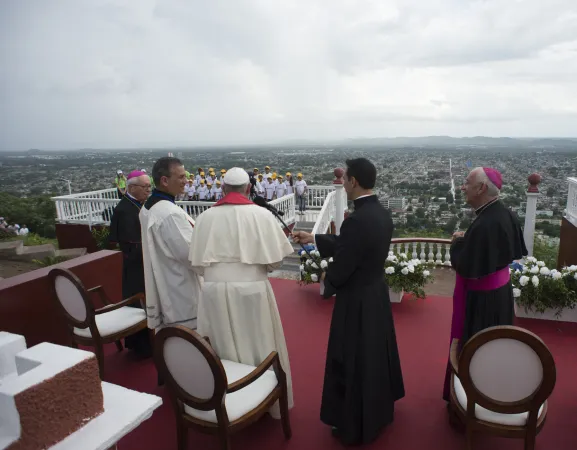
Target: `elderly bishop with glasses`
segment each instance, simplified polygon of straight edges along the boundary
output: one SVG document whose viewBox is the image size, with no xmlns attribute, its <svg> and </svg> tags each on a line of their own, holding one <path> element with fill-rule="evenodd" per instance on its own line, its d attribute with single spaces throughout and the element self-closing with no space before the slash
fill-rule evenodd
<svg viewBox="0 0 577 450">
<path fill-rule="evenodd" d="M 128 298 L 136 294 L 145 292 L 143 260 L 139 214 L 143 204 L 151 193 L 151 184 L 148 175 L 141 171 L 132 171 L 127 178 L 127 188 L 126 192 L 115 209 L 111 219 L 109 241 L 118 244 L 123 254 L 122 283 L 122 290 L 123 298 Z M 125 339 L 125 345 L 141 357 L 151 357 L 150 341 L 146 330 L 142 331 Z"/>
</svg>

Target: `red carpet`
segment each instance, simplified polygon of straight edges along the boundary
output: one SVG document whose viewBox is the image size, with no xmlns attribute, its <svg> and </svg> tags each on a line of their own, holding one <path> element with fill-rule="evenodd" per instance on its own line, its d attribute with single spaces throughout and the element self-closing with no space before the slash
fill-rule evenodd
<svg viewBox="0 0 577 450">
<path fill-rule="evenodd" d="M 417 301 L 405 298 L 402 303 L 393 305 L 397 335 L 407 397 L 396 403 L 396 421 L 386 429 L 377 441 L 364 448 L 395 450 L 463 450 L 465 446 L 464 436 L 449 426 L 444 403 L 441 398 L 443 380 L 447 359 L 451 309 L 451 299 L 434 297 Z M 294 390 L 295 406 L 291 413 L 293 438 L 285 442 L 280 423 L 267 416 L 258 423 L 233 436 L 231 444 L 234 450 L 285 449 L 303 450 L 336 449 L 344 448 L 331 436 L 329 428 L 320 422 L 319 414 L 326 346 L 333 300 L 322 300 L 318 293 L 318 285 L 301 287 L 296 282 L 285 280 L 273 280 L 290 355 Z M 575 355 L 577 347 L 577 324 L 555 323 L 532 320 L 520 320 L 518 324 L 538 334 L 547 343 L 555 358 L 558 376 L 556 388 L 550 400 L 548 420 L 542 432 L 537 438 L 537 448 L 544 450 L 568 450 L 577 448 L 577 359 Z M 151 361 L 134 361 L 128 352 L 117 353 L 113 346 L 109 346 L 106 364 L 106 380 L 132 389 L 163 396 L 164 404 L 153 416 L 121 441 L 119 447 L 123 450 L 163 450 L 176 449 L 175 427 L 172 409 L 164 389 L 156 387 L 156 371 Z M 522 441 L 477 435 L 475 450 L 522 450 Z M 189 432 L 189 449 L 218 450 L 219 446 L 216 437 Z"/>
</svg>

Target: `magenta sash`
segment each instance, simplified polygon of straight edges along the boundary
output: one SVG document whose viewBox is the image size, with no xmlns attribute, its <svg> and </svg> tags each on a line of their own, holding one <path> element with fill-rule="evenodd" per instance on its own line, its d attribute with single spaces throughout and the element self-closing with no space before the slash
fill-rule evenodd
<svg viewBox="0 0 577 450">
<path fill-rule="evenodd" d="M 466 303 L 468 291 L 487 291 L 497 289 L 507 284 L 511 278 L 508 266 L 498 271 L 479 279 L 467 279 L 456 273 L 456 280 L 453 298 L 453 309 L 449 349 L 454 338 L 461 339 L 463 334 L 466 315 Z M 443 398 L 448 401 L 449 397 L 450 380 L 451 370 L 448 363 L 445 380 Z M 461 341 L 459 345 L 465 345 Z"/>
</svg>

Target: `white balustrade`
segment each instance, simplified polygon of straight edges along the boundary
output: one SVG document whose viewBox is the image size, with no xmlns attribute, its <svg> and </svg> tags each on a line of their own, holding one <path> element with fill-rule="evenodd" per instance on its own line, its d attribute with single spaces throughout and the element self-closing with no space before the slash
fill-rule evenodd
<svg viewBox="0 0 577 450">
<path fill-rule="evenodd" d="M 577 227 L 577 178 L 568 178 L 568 191 L 566 211 L 565 218 L 572 224 Z"/>
<path fill-rule="evenodd" d="M 57 215 L 57 222 L 63 223 L 86 224 L 90 226 L 98 224 L 104 224 L 109 225 L 115 207 L 121 201 L 117 197 L 117 189 L 108 189 L 105 190 L 62 196 L 52 198 L 55 204 Z M 280 211 L 284 212 L 283 220 L 288 224 L 294 223 L 296 218 L 295 209 L 295 196 L 292 194 L 274 200 L 271 204 Z M 194 219 L 212 206 L 215 202 L 191 201 L 178 201 L 175 203 Z"/>
<path fill-rule="evenodd" d="M 451 266 L 450 257 L 450 252 L 451 240 L 445 239 L 411 238 L 396 238 L 391 240 L 390 250 L 398 254 L 404 253 L 409 257 L 413 259 L 418 259 L 423 263 L 428 263 L 439 266 Z"/>
<path fill-rule="evenodd" d="M 329 194 L 335 190 L 334 186 L 308 186 L 307 203 L 307 208 L 312 209 L 322 209 L 323 205 Z"/>
<path fill-rule="evenodd" d="M 334 216 L 335 204 L 335 191 L 329 193 L 323 205 L 313 228 L 312 234 L 323 234 L 328 232 L 330 226 Z"/>
</svg>

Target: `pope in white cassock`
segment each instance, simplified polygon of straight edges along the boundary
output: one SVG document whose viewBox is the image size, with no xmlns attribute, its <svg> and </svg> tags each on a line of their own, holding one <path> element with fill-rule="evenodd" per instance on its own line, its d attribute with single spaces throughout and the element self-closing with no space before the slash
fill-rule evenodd
<svg viewBox="0 0 577 450">
<path fill-rule="evenodd" d="M 201 294 L 201 280 L 188 261 L 188 251 L 193 233 L 194 220 L 181 208 L 175 204 L 175 197 L 183 192 L 187 181 L 184 167 L 179 159 L 171 157 L 163 157 L 156 162 L 152 170 L 152 174 L 156 188 L 145 203 L 139 214 L 141 227 L 148 327 L 156 330 L 171 325 L 181 325 L 196 330 L 198 300 Z"/>
<path fill-rule="evenodd" d="M 280 267 L 284 258 L 294 251 L 286 236 L 271 213 L 265 209 L 256 205 L 248 199 L 251 187 L 247 172 L 240 168 L 233 168 L 225 173 L 223 189 L 225 196 L 212 207 L 197 218 L 190 246 L 189 259 L 194 269 L 205 278 L 198 310 L 198 333 L 202 336 L 208 336 L 212 346 L 220 358 L 250 365 L 257 366 L 273 351 L 278 352 L 281 365 L 287 376 L 289 409 L 293 406 L 292 382 L 288 354 L 283 329 L 274 294 L 266 273 Z M 275 418 L 281 418 L 278 403 L 269 412 Z"/>
</svg>

